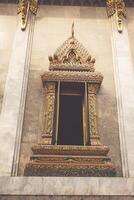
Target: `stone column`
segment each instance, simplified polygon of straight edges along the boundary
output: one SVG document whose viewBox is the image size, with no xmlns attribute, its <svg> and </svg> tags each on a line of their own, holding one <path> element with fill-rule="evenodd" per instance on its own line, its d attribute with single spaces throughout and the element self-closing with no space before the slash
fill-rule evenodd
<svg viewBox="0 0 134 200">
<path fill-rule="evenodd" d="M 102 145 L 100 141 L 100 138 L 98 134 L 97 127 L 96 111 L 96 96 L 99 86 L 98 84 L 92 84 L 88 83 L 88 104 L 89 120 L 88 118 L 89 124 L 90 140 L 90 144 L 91 146 L 95 146 Z"/>
<path fill-rule="evenodd" d="M 0 176 L 11 176 L 17 175 L 18 164 L 19 160 L 19 156 L 21 140 L 23 121 L 25 102 L 29 69 L 30 60 L 32 43 L 33 32 L 35 19 L 35 16 L 29 14 L 29 18 L 26 31 L 21 31 L 19 24 L 18 26 L 15 35 L 13 44 L 11 57 L 9 65 L 3 100 L 2 108 L 0 118 Z"/>
<path fill-rule="evenodd" d="M 44 130 L 42 135 L 42 139 L 40 143 L 48 145 L 51 145 L 52 143 L 53 131 L 54 133 L 53 129 L 54 125 L 54 120 L 55 104 L 55 83 L 53 82 L 46 82 L 44 86 L 44 96 L 45 100 L 44 104 L 45 102 L 44 113 Z"/>
<path fill-rule="evenodd" d="M 111 38 L 113 57 L 114 74 L 115 80 L 116 90 L 117 100 L 118 112 L 119 130 L 120 144 L 122 160 L 123 176 L 128 177 L 134 177 L 134 68 L 131 55 L 129 41 L 128 33 L 125 21 L 124 19 L 124 26 L 122 34 L 118 33 L 116 23 L 115 16 L 114 16 L 110 18 L 111 24 Z"/>
</svg>

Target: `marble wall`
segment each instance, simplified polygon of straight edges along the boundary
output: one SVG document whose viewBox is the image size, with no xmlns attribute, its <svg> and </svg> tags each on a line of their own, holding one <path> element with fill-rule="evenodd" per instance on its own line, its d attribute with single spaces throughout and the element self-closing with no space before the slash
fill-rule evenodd
<svg viewBox="0 0 134 200">
<path fill-rule="evenodd" d="M 38 134 L 40 134 L 42 125 L 41 118 L 41 114 L 43 98 L 42 91 L 42 85 L 40 75 L 46 70 L 48 70 L 49 63 L 48 60 L 48 55 L 53 54 L 58 47 L 71 35 L 71 25 L 74 20 L 75 26 L 75 35 L 78 40 L 85 46 L 92 56 L 96 58 L 96 70 L 101 72 L 104 76 L 104 80 L 100 91 L 98 95 L 98 99 L 97 104 L 98 110 L 97 114 L 99 131 L 102 142 L 110 147 L 110 151 L 109 155 L 117 170 L 117 176 L 122 176 L 121 161 L 119 138 L 119 134 L 117 112 L 116 96 L 115 91 L 114 76 L 112 58 L 112 50 L 110 38 L 111 31 L 111 27 L 107 17 L 106 10 L 104 7 L 84 7 L 54 6 L 43 6 L 43 5 L 39 7 L 38 14 L 36 20 L 32 54 L 29 78 L 25 112 L 22 140 L 20 158 L 19 170 L 18 175 L 23 175 L 25 165 L 29 160 L 31 153 L 31 146 L 37 143 Z"/>
<path fill-rule="evenodd" d="M 14 38 L 15 31 L 17 26 L 17 5 L 13 4 L 4 4 L 0 3 L 0 112 L 1 110 L 3 97 L 4 93 L 4 89 L 7 75 L 9 62 L 12 49 L 12 45 Z"/>
<path fill-rule="evenodd" d="M 134 42 L 134 7 L 129 8 L 131 7 L 127 8 L 127 23 L 128 33 L 130 45 L 132 58 L 133 62 L 133 66 L 134 64 L 134 44 L 133 46 Z"/>
</svg>

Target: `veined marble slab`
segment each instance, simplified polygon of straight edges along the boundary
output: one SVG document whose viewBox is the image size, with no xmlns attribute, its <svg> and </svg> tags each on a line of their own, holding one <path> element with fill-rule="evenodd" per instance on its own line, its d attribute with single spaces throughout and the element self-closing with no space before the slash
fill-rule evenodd
<svg viewBox="0 0 134 200">
<path fill-rule="evenodd" d="M 3 195 L 134 195 L 134 178 L 92 178 L 86 177 L 88 178 L 81 177 L 83 178 L 70 177 L 72 178 L 66 177 L 0 177 L 0 194 Z"/>
</svg>

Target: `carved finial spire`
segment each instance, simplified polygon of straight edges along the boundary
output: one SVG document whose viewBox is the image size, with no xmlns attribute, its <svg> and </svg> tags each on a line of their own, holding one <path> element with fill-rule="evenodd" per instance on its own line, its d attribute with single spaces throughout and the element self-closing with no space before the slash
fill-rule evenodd
<svg viewBox="0 0 134 200">
<path fill-rule="evenodd" d="M 72 24 L 72 37 L 74 37 L 74 21 Z"/>
</svg>

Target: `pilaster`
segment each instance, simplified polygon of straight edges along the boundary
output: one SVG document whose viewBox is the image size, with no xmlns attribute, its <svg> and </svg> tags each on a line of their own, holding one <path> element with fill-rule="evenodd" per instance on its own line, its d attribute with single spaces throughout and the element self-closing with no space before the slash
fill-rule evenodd
<svg viewBox="0 0 134 200">
<path fill-rule="evenodd" d="M 134 68 L 131 55 L 129 41 L 126 23 L 124 24 L 124 28 L 122 33 L 121 34 L 117 32 L 115 21 L 115 16 L 114 16 L 109 20 L 111 20 L 112 30 L 111 34 L 111 38 L 113 57 L 113 61 L 114 71 L 116 90 L 117 98 L 118 112 L 119 130 L 121 152 L 122 158 L 123 176 L 128 177 L 134 177 L 134 150 L 133 146 L 134 142 L 134 121 L 133 123 L 134 115 Z"/>
<path fill-rule="evenodd" d="M 100 141 L 100 138 L 98 134 L 97 127 L 96 111 L 96 96 L 99 86 L 98 84 L 89 84 L 88 82 L 88 100 L 89 116 L 89 121 L 90 137 L 90 142 L 92 146 L 102 145 Z"/>
<path fill-rule="evenodd" d="M 55 105 L 55 84 L 57 83 L 53 82 L 47 82 L 46 84 L 45 82 L 44 91 L 45 89 L 44 94 L 45 92 L 44 96 L 46 97 L 44 97 L 46 101 L 45 102 L 46 106 L 45 104 L 44 122 L 44 131 L 42 135 L 41 143 L 48 145 L 52 144 L 53 128 L 54 117 Z"/>
<path fill-rule="evenodd" d="M 30 60 L 32 43 L 33 30 L 34 26 L 35 17 L 30 14 L 28 22 L 26 32 L 21 32 L 19 24 L 18 26 L 15 35 L 13 44 L 12 51 L 7 78 L 6 82 L 4 95 L 2 109 L 0 117 L 0 167 L 0 175 L 5 176 L 17 175 L 17 172 L 19 157 L 21 138 L 23 121 L 25 102 L 29 69 Z"/>
</svg>

